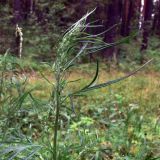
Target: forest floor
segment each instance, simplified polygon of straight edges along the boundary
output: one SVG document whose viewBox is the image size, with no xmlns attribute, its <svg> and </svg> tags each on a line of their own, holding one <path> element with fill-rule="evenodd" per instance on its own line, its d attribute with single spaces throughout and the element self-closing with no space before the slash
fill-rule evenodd
<svg viewBox="0 0 160 160">
<path fill-rule="evenodd" d="M 119 93 L 124 95 L 132 101 L 137 101 L 135 102 L 142 101 L 147 103 L 148 102 L 152 102 L 156 103 L 157 101 L 157 107 L 159 106 L 160 92 L 159 93 L 160 87 L 160 72 L 152 71 L 147 71 L 147 69 L 140 71 L 136 74 L 129 78 L 116 84 L 114 84 L 104 89 L 100 89 L 97 93 L 102 91 L 103 94 L 103 92 L 107 92 L 112 89 L 115 93 Z M 87 68 L 89 67 L 84 65 L 82 68 L 75 69 L 68 74 L 66 78 L 70 81 L 79 80 L 78 83 L 69 86 L 68 88 L 75 90 L 82 87 L 90 81 L 91 81 L 93 76 L 94 76 L 94 68 L 89 69 Z M 28 82 L 30 87 L 35 87 L 39 88 L 35 93 L 38 97 L 42 98 L 46 98 L 50 93 L 51 87 L 49 83 L 41 76 L 40 72 L 33 72 L 28 74 Z M 109 72 L 108 70 L 104 68 L 100 70 L 98 81 L 97 83 L 101 83 L 121 77 L 127 74 L 126 72 L 113 69 L 112 68 Z M 54 78 L 53 73 L 49 72 L 44 72 L 46 73 L 43 73 L 46 77 L 51 83 L 54 83 Z M 40 88 L 38 87 L 41 86 Z"/>
<path fill-rule="evenodd" d="M 61 153 L 66 153 L 66 157 L 70 156 L 69 159 L 74 159 L 80 156 L 82 151 L 85 150 L 83 157 L 84 156 L 86 160 L 90 159 L 89 157 L 97 156 L 99 149 L 106 147 L 111 149 L 109 153 L 100 154 L 104 159 L 109 160 L 108 155 L 112 155 L 116 160 L 116 157 L 126 156 L 126 159 L 131 156 L 131 160 L 142 160 L 138 157 L 144 157 L 143 160 L 152 160 L 156 157 L 160 157 L 159 147 L 160 143 L 160 80 L 160 71 L 153 69 L 153 65 L 150 65 L 144 68 L 136 74 L 122 81 L 107 87 L 89 92 L 82 96 L 78 97 L 73 97 L 73 109 L 71 106 L 70 100 L 67 99 L 61 109 L 61 119 L 62 127 L 59 133 L 62 132 L 62 137 L 58 140 L 62 147 L 61 149 Z M 30 65 L 26 65 L 23 70 L 18 70 L 17 75 L 20 80 L 27 76 L 27 81 L 24 87 L 25 91 L 32 91 L 32 98 L 34 97 L 34 101 L 29 97 L 25 99 L 23 106 L 28 112 L 25 118 L 20 117 L 20 124 L 22 132 L 29 135 L 37 143 L 42 142 L 43 128 L 46 127 L 50 127 L 49 134 L 53 135 L 53 124 L 54 118 L 49 120 L 47 117 L 50 109 L 51 97 L 53 90 L 53 85 L 55 82 L 54 77 L 54 73 L 50 67 L 46 66 L 36 66 L 36 64 L 32 64 L 36 69 L 29 68 Z M 65 78 L 67 81 L 74 82 L 67 85 L 63 93 L 71 93 L 82 88 L 92 80 L 95 74 L 96 70 L 95 64 L 82 64 L 69 71 Z M 97 83 L 101 83 L 121 77 L 122 77 L 138 67 L 137 65 L 132 69 L 130 71 L 119 69 L 115 66 L 110 68 L 105 64 L 101 63 Z M 83 142 L 81 148 L 75 152 L 74 148 L 80 143 L 82 139 L 78 137 L 77 131 L 82 134 Z M 72 138 L 72 141 L 62 141 L 65 135 L 68 139 Z M 32 110 L 27 108 L 32 106 L 37 108 Z M 74 154 L 69 154 L 71 149 Z M 145 159 L 149 156 L 153 158 Z M 36 101 L 38 105 L 34 105 Z M 69 146 L 73 146 L 72 150 Z M 71 108 L 70 111 L 66 109 Z M 27 126 L 34 126 L 30 128 Z M 23 61 L 20 62 L 24 65 Z M 48 143 L 48 140 L 44 143 Z"/>
<path fill-rule="evenodd" d="M 97 113 L 91 113 L 97 111 L 93 109 L 97 106 L 105 105 L 106 106 L 112 105 L 110 102 L 106 104 L 108 99 L 112 100 L 115 107 L 123 108 L 135 106 L 138 106 L 138 115 L 143 117 L 148 129 L 147 130 L 148 134 L 147 137 L 149 140 L 154 142 L 156 140 L 160 138 L 156 133 L 156 136 L 152 135 L 152 131 L 148 128 L 155 126 L 156 123 L 160 121 L 160 72 L 153 71 L 145 69 L 125 80 L 118 83 L 105 88 L 90 92 L 83 97 L 78 98 L 74 99 L 74 102 L 78 107 L 79 103 L 81 107 L 80 111 L 76 110 L 76 111 L 88 116 L 92 116 Z M 66 78 L 70 81 L 75 81 L 73 80 L 81 79 L 74 84 L 69 85 L 66 90 L 74 91 L 80 88 L 82 88 L 85 84 L 89 83 L 94 75 L 95 71 L 95 67 L 86 65 L 84 65 L 80 68 L 76 68 L 68 74 Z M 37 87 L 38 89 L 33 92 L 34 96 L 39 98 L 45 100 L 49 98 L 51 93 L 51 84 L 46 81 L 38 72 L 33 72 L 35 73 L 29 75 L 29 81 L 30 87 Z M 98 81 L 97 83 L 104 82 L 118 78 L 123 76 L 127 74 L 126 72 L 114 69 L 109 70 L 103 67 L 100 71 Z M 54 78 L 51 72 L 46 72 L 45 75 L 48 80 L 52 83 L 54 83 Z M 154 154 L 159 156 L 160 155 L 157 147 Z M 158 131 L 160 136 L 160 130 Z M 96 127 L 99 128 L 99 126 Z"/>
</svg>

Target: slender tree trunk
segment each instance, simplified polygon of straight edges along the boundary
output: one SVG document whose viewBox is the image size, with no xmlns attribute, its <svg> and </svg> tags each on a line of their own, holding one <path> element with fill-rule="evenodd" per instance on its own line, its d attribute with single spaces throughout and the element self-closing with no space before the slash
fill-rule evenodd
<svg viewBox="0 0 160 160">
<path fill-rule="evenodd" d="M 23 12 L 24 12 L 23 16 L 25 20 L 27 20 L 29 16 L 33 11 L 34 1 L 32 0 L 24 0 L 23 3 Z"/>
<path fill-rule="evenodd" d="M 132 19 L 133 23 L 130 25 L 134 24 L 133 25 L 137 31 L 138 29 L 139 31 L 140 26 L 139 28 L 140 24 L 139 26 L 140 20 L 141 8 L 142 2 L 141 4 L 141 0 L 137 0 L 133 1 L 133 14 L 132 15 L 133 19 L 132 17 L 133 21 Z"/>
<path fill-rule="evenodd" d="M 129 35 L 131 30 L 133 31 L 136 30 L 136 31 L 139 30 L 140 13 L 141 5 L 141 0 L 124 0 L 123 3 L 123 9 L 122 18 L 121 31 L 121 35 L 123 36 L 127 36 Z"/>
<path fill-rule="evenodd" d="M 156 1 L 156 2 L 154 6 L 154 17 L 153 21 L 152 28 L 153 33 L 158 34 L 160 37 L 160 0 Z"/>
<path fill-rule="evenodd" d="M 14 24 L 16 24 L 20 23 L 23 19 L 23 11 L 22 4 L 23 4 L 22 0 L 13 0 L 13 4 L 14 18 Z"/>
<path fill-rule="evenodd" d="M 158 20 L 156 28 L 157 32 L 157 33 L 160 37 L 160 0 L 158 2 L 158 18 L 157 22 Z"/>
<path fill-rule="evenodd" d="M 116 24 L 119 24 L 120 23 L 121 13 L 121 7 L 122 5 L 121 0 L 113 0 L 113 1 L 106 5 L 107 19 L 107 20 L 105 24 L 105 28 L 107 29 L 111 27 Z M 104 41 L 108 43 L 112 43 L 116 41 L 116 38 L 119 33 L 119 31 L 118 27 L 114 27 L 114 28 L 105 34 Z M 103 54 L 103 57 L 108 57 L 116 59 L 117 55 L 117 53 L 115 47 L 111 47 L 111 48 L 105 50 Z"/>
<path fill-rule="evenodd" d="M 153 5 L 153 1 L 151 0 L 144 0 L 143 14 L 143 18 L 142 31 L 142 43 L 140 51 L 141 51 L 141 63 L 143 63 L 144 59 L 144 51 L 147 49 L 148 45 L 149 32 L 151 31 L 151 23 L 152 17 Z"/>
<path fill-rule="evenodd" d="M 131 0 L 124 0 L 123 9 L 122 18 L 121 33 L 122 36 L 128 36 L 130 32 L 130 24 L 133 13 L 133 1 Z"/>
</svg>

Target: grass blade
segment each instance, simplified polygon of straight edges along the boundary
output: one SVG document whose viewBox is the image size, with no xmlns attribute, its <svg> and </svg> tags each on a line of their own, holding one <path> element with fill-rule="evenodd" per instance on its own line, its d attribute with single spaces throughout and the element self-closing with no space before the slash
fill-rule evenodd
<svg viewBox="0 0 160 160">
<path fill-rule="evenodd" d="M 76 91 L 76 95 L 78 93 L 90 91 L 95 89 L 99 89 L 113 84 L 121 81 L 126 79 L 131 76 L 135 74 L 142 69 L 152 61 L 152 59 L 150 60 L 143 65 L 139 68 L 127 75 L 117 79 L 109 81 L 105 83 L 100 84 L 93 86 L 88 87 L 77 92 Z"/>
</svg>

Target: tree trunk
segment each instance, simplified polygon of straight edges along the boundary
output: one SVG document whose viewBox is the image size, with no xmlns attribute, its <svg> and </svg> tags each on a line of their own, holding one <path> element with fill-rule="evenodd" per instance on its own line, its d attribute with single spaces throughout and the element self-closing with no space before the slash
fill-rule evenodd
<svg viewBox="0 0 160 160">
<path fill-rule="evenodd" d="M 141 51 L 141 63 L 143 63 L 144 59 L 144 51 L 147 49 L 148 45 L 149 32 L 151 31 L 151 23 L 152 17 L 153 5 L 153 1 L 151 0 L 144 0 L 143 15 L 142 30 L 142 43 L 140 51 Z"/>
<path fill-rule="evenodd" d="M 123 9 L 122 18 L 121 33 L 122 36 L 128 36 L 130 32 L 130 25 L 131 19 L 133 15 L 133 1 L 131 0 L 124 0 Z"/>
<path fill-rule="evenodd" d="M 23 16 L 25 20 L 27 20 L 30 14 L 33 12 L 34 8 L 34 1 L 32 0 L 24 0 L 23 3 L 23 9 L 24 13 Z"/>
<path fill-rule="evenodd" d="M 142 3 L 141 5 L 141 0 L 135 0 L 133 3 L 133 13 L 132 18 L 133 16 L 132 20 L 134 22 L 130 25 L 134 24 L 133 25 L 137 31 L 138 29 L 139 31 L 140 25 L 140 21 L 141 7 Z"/>
<path fill-rule="evenodd" d="M 113 27 L 113 25 L 118 24 L 120 23 L 121 13 L 121 7 L 122 5 L 121 0 L 113 0 L 113 1 L 106 5 L 107 19 L 105 24 L 105 28 L 107 29 L 111 27 Z M 114 27 L 114 28 L 105 34 L 104 41 L 108 43 L 112 43 L 116 41 L 116 38 L 119 33 L 118 27 Z M 103 57 L 108 57 L 116 59 L 115 57 L 117 57 L 117 53 L 115 47 L 111 47 L 111 48 L 106 49 L 103 54 Z"/>
<path fill-rule="evenodd" d="M 139 30 L 140 13 L 141 5 L 141 0 L 124 0 L 123 3 L 123 9 L 122 18 L 121 31 L 121 35 L 124 36 L 129 36 L 131 30 L 136 30 L 136 33 L 138 29 Z"/>
<path fill-rule="evenodd" d="M 157 24 L 156 29 L 158 35 L 160 36 L 160 0 L 158 2 L 158 19 L 157 22 L 158 20 Z"/>
<path fill-rule="evenodd" d="M 160 37 L 160 28 L 159 30 L 160 24 L 160 0 L 158 2 L 157 0 L 154 6 L 154 17 L 153 21 L 152 28 L 153 33 L 158 34 Z"/>
<path fill-rule="evenodd" d="M 22 0 L 14 0 L 13 3 L 14 18 L 14 24 L 16 24 L 20 23 L 23 19 L 23 13 L 22 4 L 23 4 Z"/>
<path fill-rule="evenodd" d="M 14 23 L 17 24 L 28 19 L 29 15 L 35 10 L 35 0 L 13 0 L 13 4 L 14 18 Z"/>
</svg>

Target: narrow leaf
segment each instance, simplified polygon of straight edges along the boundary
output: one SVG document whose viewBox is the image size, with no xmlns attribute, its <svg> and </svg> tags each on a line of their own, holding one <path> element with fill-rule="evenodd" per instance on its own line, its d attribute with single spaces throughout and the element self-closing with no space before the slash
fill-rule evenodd
<svg viewBox="0 0 160 160">
<path fill-rule="evenodd" d="M 139 68 L 127 75 L 117 79 L 109 81 L 105 83 L 100 84 L 93 86 L 91 86 L 87 88 L 81 90 L 76 93 L 77 94 L 78 93 L 90 91 L 96 89 L 102 88 L 113 84 L 121 81 L 128 78 L 129 77 L 135 74 L 142 69 L 148 64 L 152 61 L 152 59 L 150 60 L 143 65 Z"/>
</svg>

